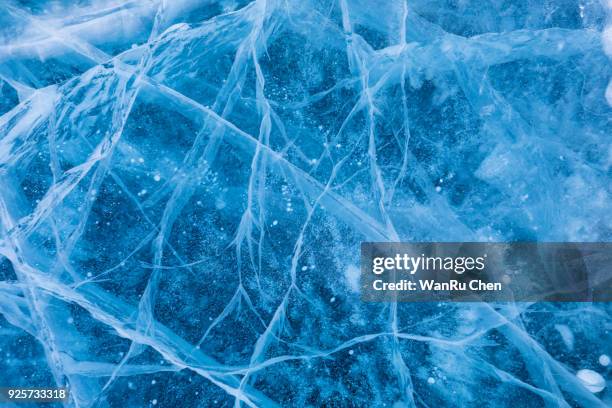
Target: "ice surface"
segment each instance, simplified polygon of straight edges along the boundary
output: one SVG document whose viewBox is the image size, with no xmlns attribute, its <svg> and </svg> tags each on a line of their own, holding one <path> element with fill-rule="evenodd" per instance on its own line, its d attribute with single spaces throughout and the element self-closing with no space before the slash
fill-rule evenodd
<svg viewBox="0 0 612 408">
<path fill-rule="evenodd" d="M 558 406 L 610 407 L 610 365 L 599 362 L 612 352 L 609 304 L 363 304 L 359 298 L 359 246 L 361 241 L 484 241 L 488 240 L 611 241 L 612 107 L 611 59 L 612 3 L 601 0 L 522 1 L 264 0 L 0 1 L 0 386 L 69 386 L 72 407 L 326 406 L 331 407 Z"/>
</svg>

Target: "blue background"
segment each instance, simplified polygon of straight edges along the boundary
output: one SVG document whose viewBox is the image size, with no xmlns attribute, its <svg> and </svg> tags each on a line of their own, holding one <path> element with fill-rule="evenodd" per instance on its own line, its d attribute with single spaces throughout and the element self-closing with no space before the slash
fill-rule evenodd
<svg viewBox="0 0 612 408">
<path fill-rule="evenodd" d="M 0 386 L 70 386 L 70 407 L 212 407 L 217 406 L 386 407 L 601 407 L 610 405 L 611 310 L 608 304 L 547 304 L 365 304 L 359 298 L 359 248 L 361 241 L 611 241 L 612 235 L 611 198 L 612 4 L 605 1 L 383 1 L 379 0 L 157 1 L 0 1 Z"/>
</svg>

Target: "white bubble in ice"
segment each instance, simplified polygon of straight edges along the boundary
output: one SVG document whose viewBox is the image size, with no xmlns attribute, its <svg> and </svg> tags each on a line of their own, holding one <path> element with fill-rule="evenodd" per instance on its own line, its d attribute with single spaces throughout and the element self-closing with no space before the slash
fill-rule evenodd
<svg viewBox="0 0 612 408">
<path fill-rule="evenodd" d="M 586 389 L 593 393 L 597 393 L 603 390 L 606 386 L 605 380 L 602 375 L 592 370 L 588 369 L 580 369 L 576 374 L 577 377 Z"/>
</svg>

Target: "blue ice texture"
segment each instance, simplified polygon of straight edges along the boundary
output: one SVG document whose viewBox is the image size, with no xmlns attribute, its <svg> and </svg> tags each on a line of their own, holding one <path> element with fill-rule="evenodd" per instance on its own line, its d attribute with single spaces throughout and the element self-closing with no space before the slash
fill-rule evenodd
<svg viewBox="0 0 612 408">
<path fill-rule="evenodd" d="M 612 241 L 612 0 L 79 0 L 0 0 L 0 387 L 69 387 L 69 401 L 39 406 L 104 407 L 611 407 L 612 307 L 604 303 L 365 303 L 360 300 L 359 246 L 362 241 Z"/>
</svg>

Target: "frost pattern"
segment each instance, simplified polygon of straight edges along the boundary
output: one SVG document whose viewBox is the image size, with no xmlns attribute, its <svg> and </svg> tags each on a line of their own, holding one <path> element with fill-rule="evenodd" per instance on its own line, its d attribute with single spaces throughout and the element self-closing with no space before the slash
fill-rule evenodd
<svg viewBox="0 0 612 408">
<path fill-rule="evenodd" d="M 366 304 L 359 300 L 358 250 L 361 241 L 483 241 L 487 240 L 608 241 L 612 238 L 610 187 L 612 156 L 610 36 L 612 3 L 604 1 L 480 1 L 284 0 L 18 1 L 0 1 L 0 221 L 0 386 L 70 386 L 72 407 L 314 406 L 397 407 L 488 406 L 604 407 L 612 404 L 607 356 L 612 354 L 609 304 Z"/>
</svg>

